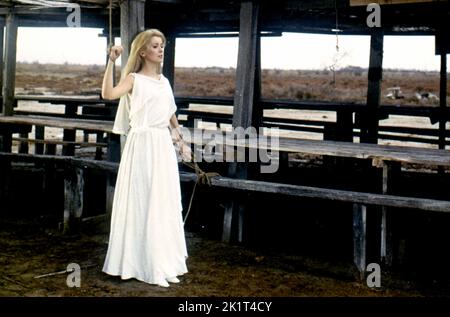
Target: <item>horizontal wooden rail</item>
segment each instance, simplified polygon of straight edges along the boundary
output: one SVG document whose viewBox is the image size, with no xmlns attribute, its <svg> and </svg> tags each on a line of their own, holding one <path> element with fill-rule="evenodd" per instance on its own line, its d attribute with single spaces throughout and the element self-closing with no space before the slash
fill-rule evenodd
<svg viewBox="0 0 450 317">
<path fill-rule="evenodd" d="M 322 199 L 343 202 L 348 202 L 372 205 L 416 209 L 439 212 L 450 212 L 450 201 L 431 199 L 362 192 L 294 185 L 261 181 L 236 179 L 219 176 L 211 177 L 211 185 L 215 187 L 254 192 L 260 192 L 318 199 Z M 0 160 L 30 162 L 44 162 L 64 165 L 68 167 L 74 167 L 84 169 L 92 169 L 101 170 L 111 173 L 117 173 L 119 164 L 114 162 L 100 161 L 78 158 L 58 156 L 22 154 L 0 153 Z M 186 182 L 195 182 L 198 176 L 194 173 L 180 171 L 180 180 Z"/>
</svg>

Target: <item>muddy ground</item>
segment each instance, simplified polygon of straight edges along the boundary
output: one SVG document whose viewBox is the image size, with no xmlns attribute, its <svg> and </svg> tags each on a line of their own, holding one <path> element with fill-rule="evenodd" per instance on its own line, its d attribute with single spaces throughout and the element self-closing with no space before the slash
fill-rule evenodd
<svg viewBox="0 0 450 317">
<path fill-rule="evenodd" d="M 124 281 L 119 278 L 106 275 L 101 270 L 107 248 L 107 232 L 98 228 L 106 228 L 105 224 L 85 222 L 79 234 L 63 235 L 58 231 L 53 219 L 42 217 L 32 217 L 2 216 L 0 220 L 0 296 L 132 296 L 159 296 L 170 297 L 215 296 L 219 297 L 238 296 L 250 297 L 339 296 L 381 296 L 398 297 L 449 296 L 447 292 L 433 288 L 424 288 L 412 281 L 400 278 L 390 273 L 382 273 L 382 286 L 377 289 L 370 289 L 364 281 L 360 282 L 351 263 L 324 260 L 258 247 L 226 244 L 192 232 L 186 233 L 189 254 L 188 263 L 189 273 L 181 277 L 181 283 L 165 288 L 147 284 L 133 279 Z M 81 267 L 81 288 L 69 288 L 66 283 L 68 273 L 51 275 L 64 271 L 69 263 L 78 263 Z M 51 274 L 40 278 L 35 277 L 46 274 Z"/>
</svg>

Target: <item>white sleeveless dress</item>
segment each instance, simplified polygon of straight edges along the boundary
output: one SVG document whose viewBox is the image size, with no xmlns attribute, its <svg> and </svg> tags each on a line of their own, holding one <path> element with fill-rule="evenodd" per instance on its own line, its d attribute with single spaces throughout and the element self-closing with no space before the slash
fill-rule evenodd
<svg viewBox="0 0 450 317">
<path fill-rule="evenodd" d="M 160 80 L 135 73 L 132 94 L 122 97 L 116 117 L 113 132 L 128 135 L 122 154 L 114 195 L 109 244 L 103 271 L 108 274 L 118 276 L 124 279 L 135 278 L 146 283 L 155 284 L 164 283 L 165 279 L 181 275 L 187 272 L 186 262 L 187 252 L 182 217 L 182 209 L 178 163 L 169 128 L 169 121 L 176 108 L 173 93 L 168 80 L 162 74 Z"/>
</svg>

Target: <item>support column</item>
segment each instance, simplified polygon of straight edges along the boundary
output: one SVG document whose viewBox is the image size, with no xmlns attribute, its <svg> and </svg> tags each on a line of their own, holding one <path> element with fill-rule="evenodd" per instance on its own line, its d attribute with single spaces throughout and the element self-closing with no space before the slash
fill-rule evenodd
<svg viewBox="0 0 450 317">
<path fill-rule="evenodd" d="M 65 197 L 64 202 L 64 218 L 63 233 L 66 234 L 72 232 L 77 231 L 81 222 L 82 213 L 83 209 L 83 194 L 84 184 L 83 171 L 79 168 L 65 167 L 69 169 L 65 172 L 64 187 L 64 193 Z"/>
<path fill-rule="evenodd" d="M 6 17 L 6 33 L 4 55 L 3 75 L 2 90 L 3 102 L 1 112 L 3 115 L 10 116 L 13 114 L 14 102 L 15 79 L 16 67 L 17 29 L 18 31 L 18 17 L 13 14 L 8 14 Z M 1 136 L 0 151 L 11 152 L 12 142 L 12 134 L 6 131 Z"/>
<path fill-rule="evenodd" d="M 253 126 L 257 129 L 261 121 L 262 113 L 262 109 L 256 110 L 260 93 L 260 46 L 258 22 L 259 4 L 251 1 L 245 1 L 241 3 L 238 58 L 236 73 L 236 89 L 234 99 L 233 122 L 233 128 L 239 127 L 246 129 Z M 243 228 L 244 210 L 243 196 L 229 202 L 225 209 L 222 240 L 230 242 L 233 238 L 232 228 L 236 226 L 237 238 L 240 243 L 243 239 Z M 232 162 L 229 166 L 228 175 L 233 178 L 246 179 L 248 176 L 248 164 Z M 238 134 L 237 137 L 243 137 Z"/>
<path fill-rule="evenodd" d="M 0 22 L 0 87 L 3 87 L 3 73 L 4 67 L 3 63 L 4 59 L 4 53 L 3 55 L 4 49 L 4 23 L 2 22 Z M 0 113 L 2 113 L 2 110 L 3 106 L 4 105 L 0 104 Z"/>
<path fill-rule="evenodd" d="M 391 267 L 393 262 L 393 252 L 392 229 L 392 218 L 387 206 L 382 206 L 381 213 L 381 226 L 380 253 L 381 263 L 385 264 L 387 267 Z M 400 162 L 383 162 L 383 175 L 382 194 L 390 194 L 393 192 L 394 182 L 399 176 L 401 168 Z"/>
<path fill-rule="evenodd" d="M 3 109 L 2 113 L 9 116 L 13 114 L 14 100 L 15 81 L 16 69 L 16 59 L 17 39 L 18 21 L 18 17 L 13 14 L 8 14 L 6 18 L 6 31 L 5 54 L 3 74 L 2 92 L 3 98 Z"/>
<path fill-rule="evenodd" d="M 163 72 L 164 76 L 168 79 L 173 89 L 174 88 L 175 70 L 175 58 L 176 40 L 176 36 L 169 32 L 165 34 L 166 38 L 165 52 L 164 55 Z"/>
<path fill-rule="evenodd" d="M 441 59 L 440 68 L 440 98 L 439 100 L 440 104 L 440 108 L 443 114 L 447 105 L 447 54 L 443 49 L 440 54 Z M 439 149 L 445 149 L 446 141 L 446 126 L 447 120 L 444 118 L 439 121 Z"/>
<path fill-rule="evenodd" d="M 367 108 L 363 116 L 364 119 L 361 128 L 361 143 L 377 143 L 378 139 L 379 110 L 380 104 L 382 72 L 383 50 L 383 43 L 384 37 L 383 32 L 380 28 L 375 28 L 371 35 L 370 59 L 368 75 Z"/>
<path fill-rule="evenodd" d="M 366 266 L 366 206 L 361 204 L 353 204 L 353 229 L 354 251 L 354 262 L 359 272 L 361 281 L 364 277 Z"/>
<path fill-rule="evenodd" d="M 124 50 L 122 54 L 122 67 L 124 67 L 128 58 L 130 48 L 132 41 L 137 34 L 145 29 L 145 0 L 129 0 L 127 1 L 122 1 L 120 5 L 121 15 L 120 27 L 121 45 L 123 46 Z"/>
</svg>

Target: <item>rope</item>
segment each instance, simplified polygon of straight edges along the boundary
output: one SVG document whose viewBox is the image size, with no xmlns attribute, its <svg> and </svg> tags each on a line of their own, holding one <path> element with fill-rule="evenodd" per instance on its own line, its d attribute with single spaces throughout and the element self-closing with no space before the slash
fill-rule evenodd
<svg viewBox="0 0 450 317">
<path fill-rule="evenodd" d="M 339 35 L 338 37 L 339 30 L 338 17 L 338 13 L 337 0 L 335 0 L 335 19 L 336 17 L 335 22 L 336 42 L 336 51 L 339 52 Z"/>
<path fill-rule="evenodd" d="M 109 43 L 110 49 L 113 45 L 113 41 L 112 20 L 112 0 L 110 0 L 109 3 Z"/>
<path fill-rule="evenodd" d="M 198 184 L 211 186 L 211 177 L 220 176 L 220 174 L 213 172 L 204 172 L 198 165 L 195 159 L 195 156 L 193 152 L 192 157 L 193 161 L 188 162 L 184 161 L 182 163 L 188 167 L 194 170 L 197 176 L 197 179 L 194 185 L 189 204 L 187 212 L 183 221 L 184 225 L 185 224 L 191 210 L 193 200 L 197 187 Z"/>
</svg>

